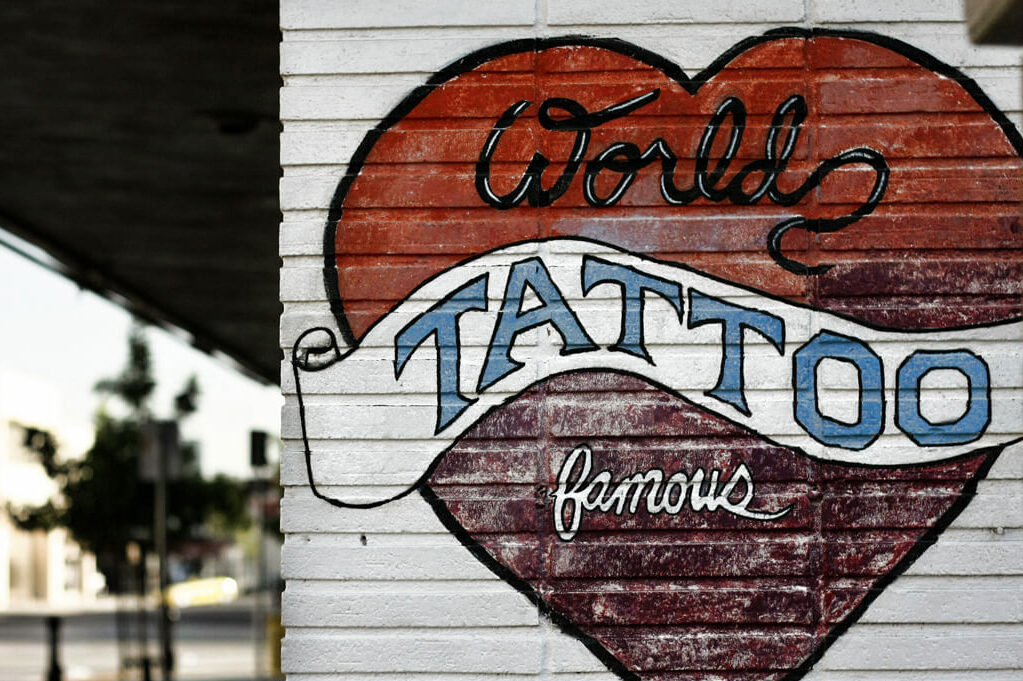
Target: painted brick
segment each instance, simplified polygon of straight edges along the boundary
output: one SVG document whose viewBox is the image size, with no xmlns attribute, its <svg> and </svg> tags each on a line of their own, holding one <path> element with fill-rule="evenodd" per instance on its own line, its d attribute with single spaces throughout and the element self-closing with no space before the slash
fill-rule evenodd
<svg viewBox="0 0 1023 681">
<path fill-rule="evenodd" d="M 281 75 L 404 73 L 427 73 L 437 70 L 453 60 L 450 51 L 451 39 L 423 37 L 410 37 L 397 39 L 365 39 L 341 42 L 320 40 L 297 40 L 283 42 L 281 48 Z M 465 51 L 481 48 L 512 36 L 495 31 L 487 35 L 477 35 Z"/>
<path fill-rule="evenodd" d="M 304 174 L 300 175 L 286 175 L 280 179 L 280 203 L 282 211 L 311 210 L 323 211 L 324 218 L 337 182 L 337 177 Z"/>
<path fill-rule="evenodd" d="M 285 610 L 290 616 L 283 623 L 285 627 L 396 628 L 487 628 L 501 626 L 537 626 L 538 616 L 535 608 L 516 594 L 505 591 L 497 593 L 463 587 L 448 591 L 429 590 L 416 586 L 401 592 L 395 588 L 356 591 L 331 582 L 293 582 L 283 596 Z M 437 618 L 437 612 L 449 612 L 449 617 Z"/>
<path fill-rule="evenodd" d="M 342 132 L 293 132 L 285 131 L 281 137 L 282 150 L 281 159 L 282 164 L 299 165 L 326 164 L 343 165 L 355 150 L 365 133 L 364 131 Z"/>
<path fill-rule="evenodd" d="M 422 83 L 418 77 L 381 75 L 373 77 L 371 81 L 352 85 L 320 86 L 295 86 L 282 88 L 280 98 L 280 117 L 285 122 L 317 120 L 346 121 L 367 121 L 359 126 L 351 125 L 346 127 L 366 130 L 374 122 L 380 119 L 411 90 Z M 338 125 L 331 125 L 330 130 L 338 129 Z"/>
<path fill-rule="evenodd" d="M 401 655 L 386 657 L 380 654 L 381 636 L 372 634 L 336 633 L 328 629 L 305 630 L 292 628 L 285 636 L 282 651 L 282 663 L 285 671 L 300 669 L 315 672 L 345 671 L 350 673 L 399 672 L 444 672 L 451 673 L 500 672 L 516 674 L 535 673 L 539 671 L 540 657 L 540 642 L 534 634 L 504 633 L 461 632 L 429 634 L 421 630 L 413 634 L 388 634 L 388 638 L 400 642 Z"/>
<path fill-rule="evenodd" d="M 957 23 L 962 20 L 962 5 L 956 0 L 910 0 L 893 4 L 879 0 L 813 0 L 809 3 L 812 20 L 824 23 L 840 22 L 851 23 L 872 21 L 880 17 L 892 22 L 943 22 Z"/>
<path fill-rule="evenodd" d="M 336 329 L 323 286 L 323 228 L 330 199 L 364 133 L 433 71 L 486 44 L 538 34 L 582 33 L 630 40 L 696 73 L 738 40 L 784 24 L 855 28 L 893 36 L 965 71 L 1018 126 L 1022 109 L 1019 50 L 971 46 L 955 2 L 853 0 L 709 5 L 621 2 L 422 3 L 384 10 L 311 0 L 282 1 L 282 275 L 283 419 L 284 567 L 285 666 L 292 681 L 439 681 L 553 678 L 611 681 L 619 676 L 470 553 L 447 529 L 456 521 L 485 550 L 581 622 L 630 623 L 631 635 L 600 640 L 623 657 L 655 656 L 647 677 L 654 680 L 753 681 L 756 655 L 785 667 L 810 643 L 809 622 L 839 622 L 859 601 L 869 580 L 900 562 L 928 521 L 951 504 L 974 464 L 889 471 L 821 466 L 778 458 L 778 449 L 700 414 L 673 410 L 654 387 L 624 386 L 615 376 L 588 376 L 552 399 L 526 396 L 497 407 L 432 470 L 431 488 L 450 513 L 445 519 L 417 492 L 372 510 L 338 509 L 313 496 L 308 482 L 290 350 L 301 331 L 318 326 Z M 816 54 L 817 78 L 800 61 L 775 69 L 784 49 L 744 63 L 734 82 L 745 82 L 749 120 L 736 165 L 757 157 L 779 93 L 802 92 L 825 121 L 804 136 L 792 160 L 792 177 L 805 179 L 821 159 L 855 146 L 885 144 L 893 178 L 878 211 L 848 230 L 812 236 L 793 229 L 783 242 L 789 254 L 827 253 L 836 265 L 827 278 L 777 277 L 772 293 L 881 324 L 912 328 L 993 321 L 1019 313 L 1019 169 L 983 131 L 991 126 L 952 80 L 923 89 L 902 59 L 848 46 Z M 577 177 L 552 218 L 521 225 L 516 212 L 482 209 L 472 183 L 481 138 L 512 99 L 534 100 L 528 121 L 544 96 L 527 83 L 533 59 L 525 56 L 494 67 L 455 98 L 457 110 L 428 100 L 409 117 L 409 134 L 380 140 L 381 165 L 356 184 L 339 241 L 350 255 L 341 297 L 358 336 L 427 275 L 475 254 L 482 234 L 516 228 L 515 240 L 580 234 L 599 240 L 620 236 L 700 270 L 759 288 L 772 261 L 756 248 L 777 219 L 768 204 L 744 208 L 700 200 L 682 221 L 663 205 L 654 168 L 643 169 L 621 204 L 592 221 Z M 1023 448 L 1013 444 L 998 458 L 961 515 L 878 598 L 805 676 L 805 681 L 1015 681 L 1023 668 Z M 365 369 L 341 387 L 326 372 L 302 374 L 301 386 L 321 494 L 363 503 L 400 493 L 431 450 L 427 439 L 412 439 L 394 423 L 436 413 L 435 351 L 418 350 L 406 366 L 407 393 L 387 396 L 375 378 L 395 371 L 390 338 L 367 339 Z M 621 459 L 635 470 L 648 470 L 673 450 L 687 466 L 728 467 L 733 451 L 748 451 L 761 509 L 794 503 L 791 513 L 749 547 L 732 541 L 751 521 L 597 516 L 570 542 L 549 542 L 556 464 L 548 459 L 586 441 L 603 457 L 629 434 L 636 442 Z M 591 152 L 627 133 L 642 147 L 654 137 L 679 134 L 680 165 L 691 164 L 700 130 L 729 88 L 708 83 L 698 112 L 683 116 L 665 93 L 645 114 L 594 131 Z M 569 67 L 547 64 L 538 89 L 569 77 L 574 98 L 592 97 L 591 110 L 657 85 L 650 75 L 611 58 L 577 74 L 578 54 Z M 686 357 L 688 371 L 718 365 L 720 351 L 684 344 L 684 322 L 663 299 L 648 295 L 647 344 L 657 357 Z M 748 403 L 774 421 L 771 435 L 785 438 L 793 409 L 788 364 L 747 374 Z M 871 174 L 862 167 L 836 171 L 814 195 L 815 204 L 838 214 L 860 201 Z M 1016 340 L 981 336 L 976 347 L 1004 367 L 998 403 L 1023 414 L 1010 392 L 1023 383 Z M 507 133 L 493 180 L 505 192 L 514 185 L 535 148 L 539 127 Z M 555 331 L 542 329 L 523 333 L 513 359 L 556 366 L 564 343 Z M 491 330 L 463 323 L 462 391 L 472 396 Z M 573 304 L 586 327 L 620 317 L 620 295 L 604 283 Z M 838 373 L 821 379 L 822 404 L 855 415 L 858 401 Z M 786 357 L 827 324 L 815 317 L 787 328 Z M 747 362 L 760 362 L 777 354 L 763 337 L 747 331 Z M 658 597 L 674 566 L 691 562 L 701 574 Z M 929 390 L 951 414 L 963 390 L 948 385 Z M 912 347 L 901 336 L 871 343 L 880 353 L 900 354 Z M 665 632 L 678 621 L 720 627 L 708 634 Z M 501 286 L 490 286 L 491 312 L 470 314 L 493 325 Z M 838 81 L 834 70 L 858 58 L 859 78 Z M 617 325 L 593 333 L 602 348 L 615 342 Z M 372 406 L 381 417 L 342 415 L 352 405 Z M 1012 436 L 1023 423 L 993 423 L 989 432 Z M 893 396 L 897 366 L 885 364 L 884 383 Z M 570 151 L 567 143 L 545 151 L 559 164 Z M 688 533 L 681 548 L 663 541 L 671 532 Z M 867 119 L 882 112 L 890 118 L 879 132 Z M 899 446 L 887 431 L 877 442 L 881 450 Z M 660 410 L 664 419 L 643 420 L 643 410 Z M 710 593 L 718 593 L 717 610 L 705 608 Z"/>
<path fill-rule="evenodd" d="M 534 0 L 510 0 L 498 4 L 480 3 L 469 0 L 457 0 L 407 1 L 389 3 L 385 12 L 379 6 L 352 4 L 340 5 L 329 0 L 293 0 L 282 4 L 281 29 L 358 28 L 451 26 L 518 25 L 532 25 L 534 21 Z"/>
<path fill-rule="evenodd" d="M 898 678 L 908 681 L 1013 681 L 1016 671 L 977 669 L 968 670 L 940 671 L 919 672 L 900 670 Z M 892 677 L 892 671 L 880 672 L 863 671 L 815 670 L 805 677 L 809 681 L 883 681 Z"/>
<path fill-rule="evenodd" d="M 1017 623 L 1023 615 L 1023 581 L 1018 577 L 989 577 L 923 578 L 905 577 L 884 592 L 866 613 L 862 621 L 866 623 Z"/>
<path fill-rule="evenodd" d="M 923 631 L 918 626 L 892 627 L 864 624 L 862 637 L 873 645 L 852 651 L 840 643 L 836 644 L 833 655 L 820 666 L 827 669 L 877 669 L 898 670 L 932 665 L 939 668 L 952 670 L 984 668 L 999 669 L 1023 666 L 1023 640 L 1017 627 L 990 626 L 979 632 L 968 626 L 946 625 Z M 976 655 L 978 645 L 986 651 L 983 655 Z"/>
<path fill-rule="evenodd" d="M 992 539 L 971 541 L 955 541 L 956 533 L 950 532 L 949 536 L 931 551 L 925 552 L 923 556 L 910 567 L 906 574 L 923 575 L 1018 575 L 1023 571 L 1023 545 L 1019 536 L 1007 539 L 991 531 L 985 533 Z"/>
<path fill-rule="evenodd" d="M 338 546 L 328 541 L 318 542 L 314 545 L 300 539 L 288 538 L 282 558 L 282 568 L 285 578 L 328 580 L 401 580 L 436 579 L 442 575 L 449 579 L 467 579 L 490 580 L 494 578 L 491 572 L 477 562 L 468 562 L 452 548 L 458 548 L 458 543 L 440 542 L 431 545 L 391 546 L 378 548 L 374 546 L 362 547 L 361 553 L 350 552 L 341 556 Z M 351 543 L 357 547 L 357 539 Z"/>
<path fill-rule="evenodd" d="M 299 255 L 306 255 L 322 257 L 323 224 L 321 220 L 291 220 L 281 224 L 279 241 L 280 255 L 284 257 Z"/>
<path fill-rule="evenodd" d="M 323 285 L 323 277 L 322 268 L 312 267 L 303 267 L 301 268 L 289 268 L 281 271 L 281 290 L 289 292 L 295 297 L 283 298 L 283 302 L 316 300 Z"/>
<path fill-rule="evenodd" d="M 560 0 L 548 4 L 547 20 L 550 25 L 579 24 L 616 24 L 620 23 L 637 24 L 696 24 L 703 23 L 722 24 L 731 22 L 744 23 L 801 22 L 804 18 L 804 3 L 796 0 L 785 0 L 765 6 L 734 0 L 728 0 L 714 4 L 686 3 L 665 4 L 651 0 L 628 0 L 624 2 L 571 0 Z"/>
<path fill-rule="evenodd" d="M 924 23 L 908 22 L 898 26 L 897 32 L 893 32 L 892 24 L 882 21 L 877 21 L 876 17 L 869 17 L 868 22 L 859 22 L 854 25 L 856 29 L 890 34 L 949 63 L 960 67 L 977 66 L 1006 66 L 1015 68 L 1019 66 L 1018 49 L 986 46 L 975 46 L 970 43 L 961 23 Z M 1008 105 L 1015 108 L 1019 103 L 1013 102 Z M 1004 104 L 995 100 L 1001 107 Z M 997 90 L 993 95 L 998 96 Z"/>
</svg>

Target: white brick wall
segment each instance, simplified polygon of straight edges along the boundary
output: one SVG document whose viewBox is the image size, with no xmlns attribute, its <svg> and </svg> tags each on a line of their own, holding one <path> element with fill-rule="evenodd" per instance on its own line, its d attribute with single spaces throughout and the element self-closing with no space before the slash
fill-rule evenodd
<svg viewBox="0 0 1023 681">
<path fill-rule="evenodd" d="M 428 75 L 469 51 L 497 42 L 532 35 L 583 34 L 623 38 L 670 58 L 691 73 L 739 40 L 779 25 L 848 27 L 879 32 L 903 40 L 967 72 L 1017 125 L 1021 125 L 1021 50 L 970 45 L 958 0 L 784 0 L 758 3 L 741 0 L 704 3 L 651 0 L 504 0 L 495 4 L 465 0 L 419 0 L 415 2 L 344 3 L 333 0 L 282 0 L 281 201 L 284 218 L 281 228 L 281 342 L 287 357 L 298 333 L 315 325 L 333 326 L 322 285 L 322 230 L 330 198 L 351 154 L 367 130 Z M 495 577 L 452 538 L 418 494 L 373 511 L 334 508 L 312 497 L 308 489 L 290 364 L 281 368 L 287 402 L 282 413 L 286 450 L 283 461 L 285 551 L 284 667 L 292 681 L 435 681 L 554 678 L 609 681 L 617 678 L 577 642 L 552 628 L 521 595 Z M 885 592 L 804 679 L 808 681 L 1016 681 L 1023 678 L 1023 447 L 1017 445 L 1004 452 L 968 509 L 916 563 Z M 375 496 L 394 481 L 374 470 L 374 462 L 388 444 L 368 442 L 364 459 L 349 462 Z M 316 404 L 329 404 L 329 394 L 306 398 Z"/>
</svg>

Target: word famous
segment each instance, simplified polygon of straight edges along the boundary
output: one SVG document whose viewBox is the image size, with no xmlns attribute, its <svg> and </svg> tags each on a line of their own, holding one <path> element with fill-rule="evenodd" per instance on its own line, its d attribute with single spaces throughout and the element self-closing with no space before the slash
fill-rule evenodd
<svg viewBox="0 0 1023 681">
<path fill-rule="evenodd" d="M 626 512 L 634 515 L 642 509 L 651 515 L 677 515 L 688 505 L 691 510 L 713 512 L 720 510 L 741 518 L 766 521 L 780 518 L 791 512 L 791 505 L 775 512 L 754 511 L 748 508 L 755 495 L 754 482 L 745 464 L 738 465 L 727 482 L 721 480 L 722 471 L 713 468 L 709 475 L 699 467 L 691 475 L 681 470 L 668 476 L 660 469 L 638 472 L 614 482 L 610 470 L 603 470 L 591 476 L 593 452 L 587 445 L 579 445 L 565 459 L 557 478 L 557 488 L 549 495 L 554 498 L 553 513 L 556 532 L 563 541 L 571 541 L 579 530 L 585 512 L 611 513 L 620 517 Z M 740 491 L 743 497 L 733 501 Z"/>
</svg>

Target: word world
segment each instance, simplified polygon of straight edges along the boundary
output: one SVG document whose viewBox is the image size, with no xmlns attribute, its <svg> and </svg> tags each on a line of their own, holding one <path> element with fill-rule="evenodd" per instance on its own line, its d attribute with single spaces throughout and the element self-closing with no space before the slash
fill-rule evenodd
<svg viewBox="0 0 1023 681">
<path fill-rule="evenodd" d="M 723 510 L 741 518 L 766 521 L 781 518 L 792 510 L 793 504 L 775 512 L 754 511 L 748 508 L 755 495 L 754 482 L 745 464 L 737 466 L 729 480 L 722 484 L 720 469 L 712 469 L 709 475 L 700 467 L 690 475 L 680 470 L 666 477 L 665 472 L 656 468 L 626 476 L 615 484 L 610 470 L 602 470 L 591 477 L 592 451 L 587 445 L 579 445 L 566 458 L 560 470 L 556 489 L 549 494 L 555 499 L 553 510 L 555 530 L 562 540 L 571 541 L 578 532 L 585 512 L 613 513 L 620 517 L 626 512 L 636 514 L 642 506 L 650 515 L 665 514 L 678 515 L 687 504 L 694 512 Z M 741 482 L 745 493 L 737 502 L 731 500 Z"/>
<path fill-rule="evenodd" d="M 816 233 L 835 233 L 871 213 L 883 198 L 891 170 L 881 153 L 865 147 L 847 150 L 825 160 L 796 188 L 786 193 L 776 183 L 787 169 L 809 111 L 804 96 L 792 95 L 777 106 L 767 135 L 762 157 L 746 164 L 722 187 L 722 180 L 739 152 L 746 127 L 747 110 L 740 98 L 727 97 L 708 120 L 696 148 L 692 185 L 682 190 L 674 181 L 679 158 L 663 138 L 655 138 L 644 151 L 631 142 L 615 142 L 587 161 L 583 177 L 583 195 L 588 204 L 597 208 L 618 204 L 643 168 L 655 163 L 660 163 L 660 194 L 668 205 L 687 205 L 702 197 L 714 202 L 728 201 L 735 205 L 755 205 L 765 197 L 778 206 L 794 206 L 819 187 L 828 175 L 848 165 L 867 165 L 875 172 L 874 184 L 864 202 L 848 215 L 830 219 L 795 217 L 780 222 L 767 235 L 767 251 L 780 266 L 798 274 L 823 273 L 829 265 L 809 266 L 784 256 L 780 248 L 783 235 L 794 227 Z M 549 188 L 543 188 L 542 178 L 551 161 L 542 153 L 536 150 L 516 188 L 499 196 L 491 185 L 491 162 L 503 135 L 532 104 L 523 99 L 510 106 L 495 123 L 480 152 L 475 170 L 475 187 L 480 198 L 497 209 L 512 209 L 525 199 L 531 207 L 549 206 L 567 192 L 586 155 L 593 129 L 613 120 L 622 118 L 658 99 L 661 90 L 655 90 L 591 113 L 580 102 L 567 98 L 546 98 L 537 111 L 538 122 L 545 130 L 574 133 L 574 143 L 564 170 Z M 609 193 L 601 196 L 597 189 L 597 179 L 603 173 L 615 173 L 619 179 Z M 728 129 L 728 142 L 711 170 L 712 152 L 717 136 Z M 565 116 L 555 119 L 553 110 L 564 112 Z"/>
</svg>

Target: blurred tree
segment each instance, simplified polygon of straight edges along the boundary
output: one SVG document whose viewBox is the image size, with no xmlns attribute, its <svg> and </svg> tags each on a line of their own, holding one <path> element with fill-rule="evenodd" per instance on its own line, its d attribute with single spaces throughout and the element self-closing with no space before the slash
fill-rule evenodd
<svg viewBox="0 0 1023 681">
<path fill-rule="evenodd" d="M 134 326 L 128 338 L 128 362 L 119 376 L 98 382 L 97 391 L 122 402 L 128 408 L 125 417 L 111 416 L 105 403 L 96 414 L 94 443 L 81 459 L 63 461 L 58 455 L 58 446 L 51 433 L 27 427 L 23 444 L 37 455 L 47 474 L 57 482 L 61 498 L 35 507 L 7 508 L 15 524 L 26 530 L 66 527 L 77 542 L 97 556 L 97 564 L 113 594 L 125 591 L 122 568 L 128 544 L 135 541 L 146 551 L 153 550 L 152 527 L 154 485 L 139 478 L 139 464 L 143 426 L 152 416 L 148 402 L 156 386 L 152 375 L 150 351 L 142 330 Z M 234 531 L 247 525 L 245 484 L 221 474 L 208 481 L 199 472 L 196 443 L 181 443 L 182 476 L 168 483 L 168 542 L 171 552 L 190 541 L 228 537 Z M 174 401 L 174 418 L 180 422 L 198 409 L 199 385 L 192 375 Z"/>
</svg>

